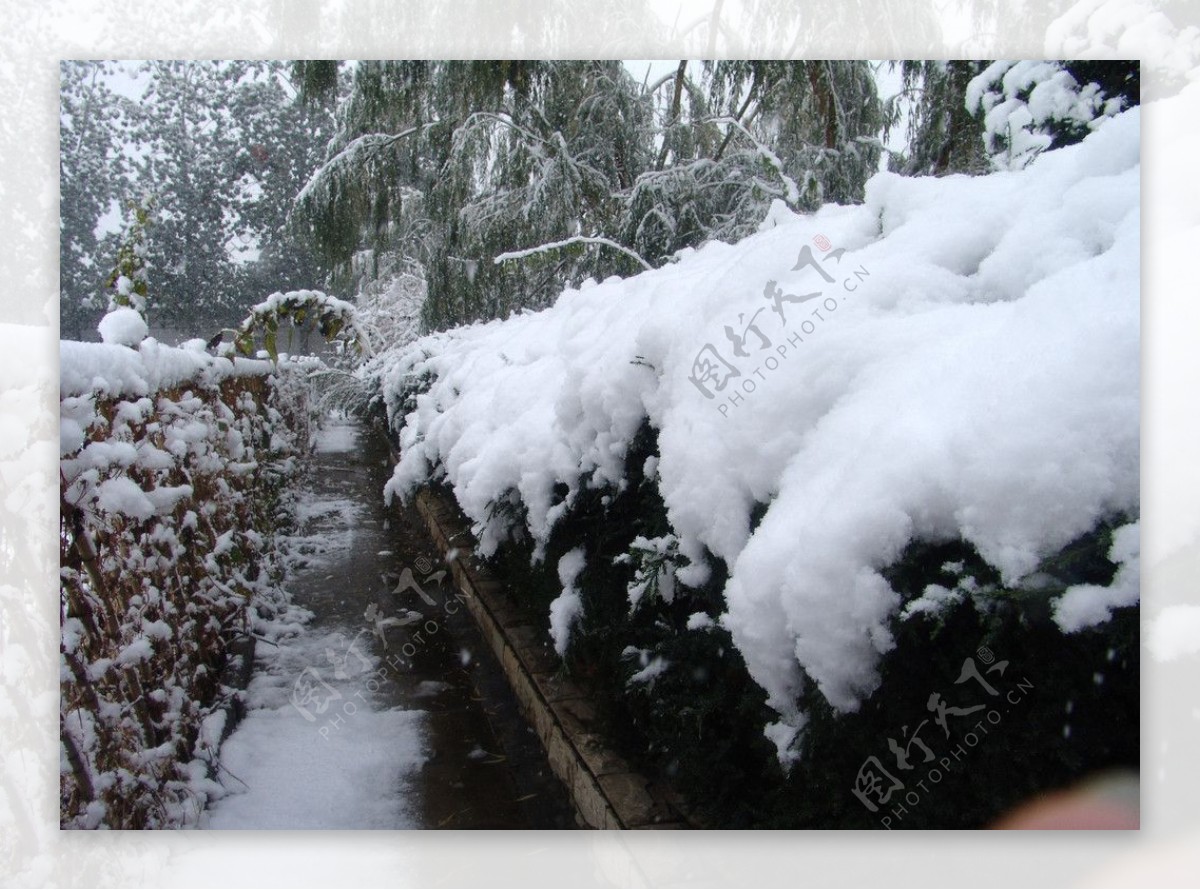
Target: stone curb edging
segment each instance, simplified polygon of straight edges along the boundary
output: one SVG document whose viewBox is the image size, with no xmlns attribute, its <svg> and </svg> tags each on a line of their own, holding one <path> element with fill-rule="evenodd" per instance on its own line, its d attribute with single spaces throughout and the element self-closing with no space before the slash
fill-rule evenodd
<svg viewBox="0 0 1200 890">
<path fill-rule="evenodd" d="M 634 771 L 626 761 L 610 749 L 596 729 L 596 712 L 585 691 L 571 680 L 559 676 L 560 661 L 548 644 L 546 629 L 531 623 L 529 617 L 505 591 L 497 579 L 472 556 L 476 541 L 458 506 L 443 492 L 424 487 L 415 497 L 416 507 L 438 547 L 447 553 L 456 549 L 460 555 L 451 562 L 453 582 L 464 597 L 471 614 L 501 666 L 525 714 L 546 751 L 552 771 L 565 784 L 581 821 L 589 827 L 611 829 L 689 829 L 677 797 L 664 787 Z"/>
</svg>

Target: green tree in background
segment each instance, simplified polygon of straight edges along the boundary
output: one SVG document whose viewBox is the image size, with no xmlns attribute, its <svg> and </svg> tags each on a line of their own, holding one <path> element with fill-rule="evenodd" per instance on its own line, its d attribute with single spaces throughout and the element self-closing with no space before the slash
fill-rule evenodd
<svg viewBox="0 0 1200 890">
<path fill-rule="evenodd" d="M 871 68 L 864 62 L 816 61 L 809 62 L 725 61 L 700 64 L 681 62 L 673 75 L 649 87 L 660 107 L 659 150 L 655 166 L 640 177 L 628 195 L 622 233 L 626 241 L 654 263 L 663 262 L 682 247 L 694 247 L 708 240 L 735 241 L 755 231 L 773 200 L 781 200 L 794 209 L 810 211 L 827 202 L 851 203 L 862 200 L 865 181 L 877 170 L 882 146 L 878 138 L 884 119 Z"/>
<path fill-rule="evenodd" d="M 231 169 L 237 185 L 231 208 L 236 222 L 235 243 L 250 247 L 258 255 L 240 266 L 240 290 L 256 299 L 275 290 L 286 291 L 321 286 L 328 272 L 310 242 L 307 231 L 295 229 L 288 220 L 293 200 L 324 158 L 325 148 L 334 131 L 333 103 L 301 101 L 300 88 L 292 82 L 292 66 L 284 61 L 255 62 L 248 76 L 242 77 L 231 97 L 233 118 L 238 122 L 238 138 L 231 148 Z"/>
<path fill-rule="evenodd" d="M 216 64 L 186 61 L 159 61 L 146 63 L 141 72 L 149 81 L 136 118 L 133 136 L 142 154 L 136 165 L 135 182 L 155 197 L 156 214 L 147 249 L 157 292 L 151 319 L 158 324 L 190 331 L 215 319 L 232 321 L 237 314 L 237 279 L 230 253 L 237 232 L 233 212 L 238 185 L 231 164 L 238 136 L 232 113 L 233 88 L 244 69 L 236 63 Z"/>
<path fill-rule="evenodd" d="M 234 323 L 267 292 L 322 287 L 372 303 L 382 324 L 387 306 L 403 304 L 406 332 L 418 302 L 423 329 L 438 329 L 549 305 L 565 287 L 670 263 L 678 251 L 714 240 L 733 242 L 754 232 L 775 200 L 797 211 L 862 200 L 866 181 L 880 168 L 882 137 L 905 120 L 907 147 L 889 159 L 890 169 L 910 176 L 985 172 L 997 164 L 1023 164 L 1040 151 L 1077 141 L 1114 113 L 1140 101 L 1138 68 L 1122 62 L 994 63 L 966 61 L 900 63 L 903 92 L 884 105 L 870 64 L 853 61 L 680 61 L 640 84 L 619 61 L 366 61 L 358 62 L 228 62 L 64 63 L 62 85 L 62 299 L 64 332 L 77 337 L 91 330 L 115 248 L 117 207 L 152 196 L 156 212 L 145 243 L 155 286 L 149 320 L 157 335 L 197 336 Z M 1067 110 L 1024 122 L 1024 110 L 1061 106 Z"/>
<path fill-rule="evenodd" d="M 712 239 L 735 240 L 755 230 L 773 199 L 799 209 L 813 209 L 826 201 L 861 201 L 863 184 L 878 165 L 882 111 L 869 65 L 851 62 L 681 63 L 674 76 L 640 86 L 619 61 L 419 62 L 360 62 L 325 165 L 296 202 L 326 259 L 348 273 L 365 253 L 392 269 L 397 254 L 427 279 L 424 323 L 436 328 L 546 305 L 567 285 L 666 263 L 677 250 Z M 335 88 L 329 63 L 304 63 L 298 72 L 306 90 L 319 95 Z"/>
<path fill-rule="evenodd" d="M 61 296 L 63 336 L 89 339 L 104 302 L 105 276 L 114 264 L 122 208 L 151 199 L 155 210 L 145 234 L 146 264 L 152 270 L 153 292 L 148 314 L 154 334 L 172 339 L 205 336 L 236 321 L 268 292 L 321 285 L 327 274 L 306 234 L 287 225 L 293 198 L 319 163 L 333 128 L 333 106 L 300 102 L 286 62 L 154 61 L 135 66 L 129 63 L 64 62 L 61 97 Z"/>
<path fill-rule="evenodd" d="M 114 240 L 97 234 L 102 218 L 114 208 L 123 190 L 122 182 L 126 161 L 120 150 L 125 109 L 108 87 L 106 78 L 113 66 L 107 64 L 64 61 L 60 70 L 60 322 L 63 337 L 81 338 L 94 335 L 94 326 L 105 306 L 105 280 L 113 262 Z"/>
<path fill-rule="evenodd" d="M 397 253 L 429 282 L 424 318 L 433 328 L 506 314 L 518 308 L 544 306 L 571 280 L 633 271 L 639 265 L 623 252 L 580 240 L 523 265 L 493 263 L 501 253 L 571 239 L 607 238 L 620 214 L 619 194 L 648 162 L 646 105 L 638 99 L 636 85 L 620 62 L 414 62 L 360 62 L 340 118 L 341 129 L 321 174 L 301 195 L 298 205 L 326 258 L 346 271 L 361 250 L 372 251 L 376 261 L 394 267 Z"/>
<path fill-rule="evenodd" d="M 903 90 L 900 97 L 894 97 L 889 128 L 900 122 L 899 102 L 895 101 L 901 97 L 909 99 L 906 123 L 908 130 L 908 145 L 903 154 L 889 158 L 889 169 L 907 175 L 942 175 L 954 173 L 981 174 L 990 169 L 984 150 L 982 124 L 966 107 L 967 86 L 983 69 L 985 63 L 967 60 L 934 61 L 909 61 L 900 62 Z"/>
</svg>

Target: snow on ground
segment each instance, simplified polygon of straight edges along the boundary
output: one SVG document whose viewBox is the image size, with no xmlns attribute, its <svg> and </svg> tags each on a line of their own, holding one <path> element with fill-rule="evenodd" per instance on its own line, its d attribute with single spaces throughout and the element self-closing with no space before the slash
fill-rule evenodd
<svg viewBox="0 0 1200 890">
<path fill-rule="evenodd" d="M 368 691 L 368 669 L 350 665 L 341 681 L 328 669 L 313 675 L 311 668 L 327 666 L 327 649 L 342 653 L 350 642 L 343 633 L 321 634 L 306 630 L 260 661 L 248 691 L 249 713 L 221 748 L 219 778 L 229 794 L 209 807 L 205 827 L 212 829 L 332 828 L 391 829 L 420 827 L 411 808 L 409 783 L 423 762 L 422 712 L 381 706 Z M 295 689 L 312 677 L 321 700 L 338 695 L 321 714 L 313 702 L 293 703 Z M 330 719 L 339 716 L 342 720 L 331 728 Z"/>
<path fill-rule="evenodd" d="M 1078 145 L 1045 153 L 1024 170 L 979 177 L 905 178 L 881 172 L 868 183 L 866 203 L 798 217 L 777 203 L 757 234 L 733 246 L 713 242 L 660 270 L 568 290 L 546 311 L 427 336 L 393 359 L 384 379 L 393 411 L 413 379 L 429 374 L 434 382 L 405 417 L 394 417 L 404 451 L 387 492 L 405 494 L 443 472 L 463 509 L 478 525 L 484 555 L 504 540 L 511 511 L 494 509 L 515 491 L 528 511 L 528 531 L 541 546 L 582 486 L 622 486 L 627 445 L 645 419 L 659 432 L 659 489 L 686 564 L 675 575 L 684 586 L 705 580 L 709 553 L 729 565 L 724 623 L 783 721 L 776 735 L 789 738 L 805 722 L 794 702 L 809 677 L 837 710 L 852 711 L 878 685 L 877 662 L 893 645 L 887 624 L 901 604 L 881 573 L 911 540 L 964 538 L 1013 585 L 1103 517 L 1139 512 L 1139 109 L 1113 118 Z M 1085 601 L 1104 592 L 1078 590 L 1069 610 L 1072 622 L 1108 614 Z M 1138 558 L 1136 521 L 1122 536 L 1121 556 Z M 760 525 L 750 529 L 754 504 L 770 504 Z M 554 496 L 557 482 L 569 489 L 566 505 Z"/>
<path fill-rule="evenodd" d="M 202 826 L 213 829 L 322 828 L 392 829 L 419 827 L 412 805 L 411 783 L 424 760 L 423 712 L 393 707 L 381 696 L 380 659 L 370 653 L 367 624 L 362 619 L 354 627 L 318 626 L 309 611 L 293 603 L 272 620 L 257 619 L 255 630 L 267 639 L 258 643 L 255 672 L 247 691 L 247 715 L 221 747 L 219 777 L 227 795 L 209 806 Z M 345 558 L 363 509 L 346 498 L 305 496 L 296 506 L 300 534 L 283 537 L 293 572 L 321 573 L 330 562 Z M 356 440 L 352 430 L 333 422 L 318 434 L 318 450 L 337 451 Z M 326 583 L 335 586 L 343 581 L 330 575 Z"/>
<path fill-rule="evenodd" d="M 358 439 L 358 427 L 354 424 L 343 419 L 329 418 L 316 435 L 315 450 L 319 453 L 348 453 L 355 449 Z"/>
</svg>

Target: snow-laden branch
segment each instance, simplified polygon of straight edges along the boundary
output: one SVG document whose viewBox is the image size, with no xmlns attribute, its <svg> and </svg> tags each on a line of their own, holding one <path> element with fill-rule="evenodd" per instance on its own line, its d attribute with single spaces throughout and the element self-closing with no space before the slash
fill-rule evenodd
<svg viewBox="0 0 1200 890">
<path fill-rule="evenodd" d="M 651 95 L 668 82 L 677 78 L 677 68 L 672 70 L 661 76 L 655 81 L 644 88 L 645 95 Z"/>
<path fill-rule="evenodd" d="M 328 176 L 344 167 L 351 166 L 364 152 L 386 148 L 433 125 L 428 123 L 414 126 L 397 134 L 375 133 L 365 134 L 352 140 L 332 158 L 316 170 L 294 200 L 294 205 L 299 206 L 308 200 L 313 193 Z"/>
<path fill-rule="evenodd" d="M 757 150 L 777 172 L 785 186 L 787 203 L 794 207 L 799 203 L 800 191 L 795 181 L 787 175 L 780 159 L 773 151 L 761 142 L 739 121 L 731 117 L 716 117 L 711 119 L 712 123 L 725 124 L 739 131 L 754 144 Z"/>
<path fill-rule="evenodd" d="M 574 236 L 560 241 L 551 242 L 527 249 L 502 253 L 495 257 L 493 262 L 497 265 L 509 260 L 520 259 L 536 254 L 547 252 L 575 244 L 591 244 L 609 247 L 618 251 L 637 261 L 645 270 L 650 271 L 654 268 L 637 253 L 607 238 L 595 236 Z"/>
<path fill-rule="evenodd" d="M 501 124 L 522 135 L 532 143 L 548 144 L 548 140 L 540 135 L 517 123 L 513 119 L 508 113 L 479 111 L 469 115 L 460 126 L 459 131 L 465 131 L 472 127 L 477 120 L 490 120 Z"/>
</svg>

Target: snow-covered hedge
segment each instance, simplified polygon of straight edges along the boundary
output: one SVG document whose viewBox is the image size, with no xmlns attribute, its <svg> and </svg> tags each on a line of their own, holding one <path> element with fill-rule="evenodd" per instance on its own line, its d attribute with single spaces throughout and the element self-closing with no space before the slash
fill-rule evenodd
<svg viewBox="0 0 1200 890">
<path fill-rule="evenodd" d="M 145 828 L 190 825 L 203 808 L 224 718 L 221 703 L 232 693 L 218 683 L 230 640 L 251 630 L 278 597 L 271 531 L 279 522 L 285 485 L 308 444 L 308 416 L 303 389 L 268 362 L 218 357 L 205 353 L 203 340 L 175 349 L 145 338 L 139 345 L 61 343 L 61 729 L 62 751 L 61 818 L 64 828 Z"/>
<path fill-rule="evenodd" d="M 476 526 L 483 555 L 499 554 L 523 536 L 532 560 L 575 560 L 545 567 L 567 598 L 547 611 L 558 641 L 607 632 L 587 616 L 588 576 L 610 571 L 595 561 L 623 534 L 628 588 L 607 591 L 630 616 L 656 601 L 667 611 L 692 603 L 677 636 L 725 633 L 772 711 L 765 730 L 786 765 L 801 757 L 811 717 L 853 715 L 882 687 L 881 666 L 909 628 L 965 605 L 982 610 L 1036 596 L 1044 622 L 1063 638 L 1104 624 L 1116 610 L 1138 602 L 1139 428 L 1139 111 L 1116 116 L 1079 145 L 1044 153 L 1024 170 L 981 177 L 909 178 L 880 173 L 868 183 L 866 203 L 797 216 L 778 203 L 757 234 L 734 245 L 711 243 L 662 269 L 567 291 L 547 310 L 425 337 L 391 359 L 385 395 L 403 453 L 387 491 L 405 496 L 434 479 L 447 484 Z M 561 538 L 581 511 L 615 510 L 632 488 L 649 486 L 662 505 L 663 521 L 638 527 L 624 514 L 592 528 L 604 541 Z M 958 548 L 962 560 L 936 550 L 935 582 L 904 591 L 895 566 L 924 547 Z M 628 671 L 660 686 L 696 666 L 654 662 L 657 653 L 630 640 Z M 1083 540 L 1089 548 L 1089 572 L 1056 571 Z"/>
</svg>

